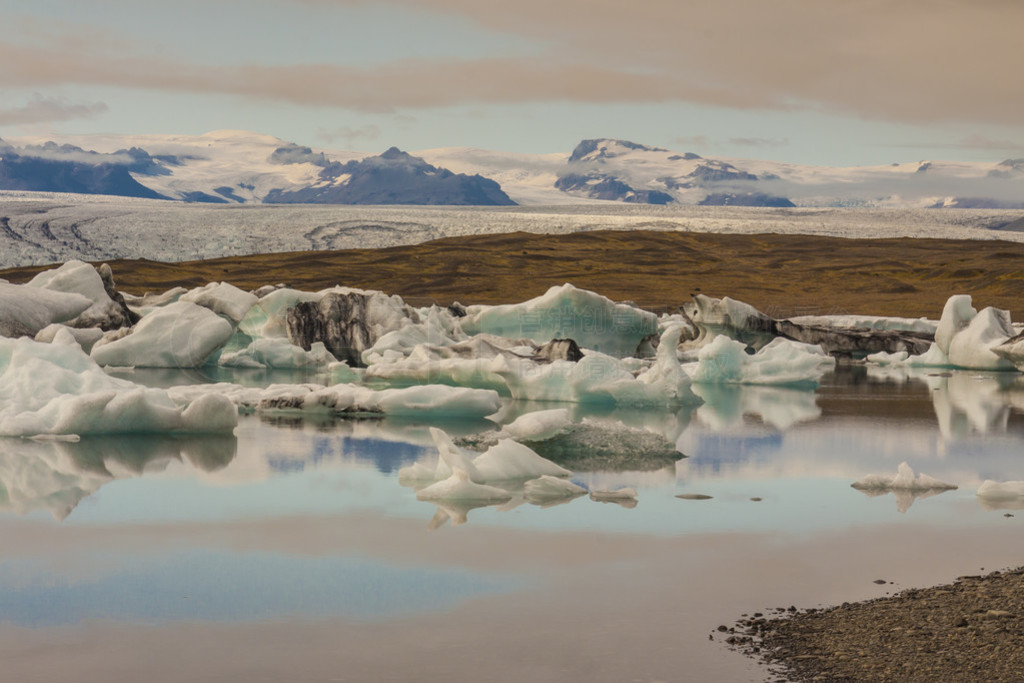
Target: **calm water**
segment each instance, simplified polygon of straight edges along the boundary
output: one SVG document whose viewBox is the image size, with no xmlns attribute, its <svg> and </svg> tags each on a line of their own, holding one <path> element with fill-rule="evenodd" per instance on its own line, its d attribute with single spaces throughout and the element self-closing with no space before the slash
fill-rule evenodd
<svg viewBox="0 0 1024 683">
<path fill-rule="evenodd" d="M 632 486 L 640 492 L 635 508 L 581 498 L 545 508 L 522 502 L 472 509 L 421 502 L 398 478 L 398 468 L 435 453 L 425 425 L 405 422 L 243 418 L 233 438 L 94 438 L 75 443 L 0 440 L 0 680 L 23 681 L 761 681 L 767 672 L 708 636 L 718 626 L 767 607 L 829 605 L 1022 563 L 1023 513 L 983 506 L 974 494 L 983 479 L 1024 480 L 1024 381 L 1016 374 L 889 375 L 842 367 L 816 391 L 757 388 L 704 390 L 706 405 L 675 414 L 652 411 L 574 415 L 589 426 L 578 441 L 562 443 L 550 453 L 574 462 L 573 480 L 590 488 Z M 961 488 L 930 497 L 868 496 L 849 487 L 866 473 L 894 473 L 900 462 Z M 465 439 L 493 427 L 487 423 L 452 423 L 442 427 Z M 508 405 L 501 418 L 542 407 Z M 172 375 L 136 376 L 156 384 L 176 381 Z M 635 460 L 615 454 L 648 452 L 639 472 Z M 707 501 L 678 499 L 683 492 L 711 495 Z"/>
</svg>

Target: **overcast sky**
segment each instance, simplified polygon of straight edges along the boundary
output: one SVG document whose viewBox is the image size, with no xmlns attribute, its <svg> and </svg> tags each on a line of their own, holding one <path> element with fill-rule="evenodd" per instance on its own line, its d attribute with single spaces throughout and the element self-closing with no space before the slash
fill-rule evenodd
<svg viewBox="0 0 1024 683">
<path fill-rule="evenodd" d="M 1024 156 L 1024 78 L 1020 78 L 1024 3 L 1018 0 L 502 0 L 179 0 L 158 3 L 145 0 L 0 0 L 0 137 L 57 133 L 202 133 L 217 129 L 250 129 L 314 147 L 379 151 L 393 145 L 409 150 L 468 145 L 514 152 L 568 152 L 582 138 L 612 137 L 703 154 L 835 165 L 873 164 L 926 159 L 992 160 Z"/>
</svg>

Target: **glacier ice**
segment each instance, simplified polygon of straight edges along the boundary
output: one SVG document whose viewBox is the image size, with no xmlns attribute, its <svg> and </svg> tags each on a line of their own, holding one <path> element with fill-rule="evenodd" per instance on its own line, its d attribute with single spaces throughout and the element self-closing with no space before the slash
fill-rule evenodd
<svg viewBox="0 0 1024 683">
<path fill-rule="evenodd" d="M 27 286 L 40 288 L 52 291 L 83 295 L 91 301 L 92 305 L 67 324 L 73 327 L 100 327 L 107 329 L 129 326 L 131 322 L 130 316 L 122 305 L 112 299 L 103 278 L 98 270 L 91 265 L 77 260 L 70 260 L 57 268 L 41 272 L 28 282 Z M 102 269 L 107 276 L 112 289 L 112 276 L 109 266 L 103 264 Z"/>
<path fill-rule="evenodd" d="M 207 308 L 230 319 L 234 323 L 239 323 L 259 299 L 254 295 L 225 282 L 220 282 L 193 289 L 181 295 L 178 300 L 194 303 Z"/>
<path fill-rule="evenodd" d="M 568 409 L 564 408 L 530 412 L 519 416 L 512 422 L 503 426 L 499 434 L 500 437 L 506 437 L 520 441 L 543 441 L 565 433 L 572 424 Z"/>
<path fill-rule="evenodd" d="M 697 365 L 690 371 L 694 383 L 799 385 L 816 385 L 822 376 L 835 366 L 835 359 L 824 353 L 819 346 L 814 346 L 777 337 L 753 354 L 746 353 L 746 344 L 724 336 L 717 336 L 699 351 Z"/>
<path fill-rule="evenodd" d="M 567 283 L 552 287 L 543 295 L 521 303 L 492 306 L 472 306 L 467 309 L 467 316 L 461 320 L 462 329 L 469 335 L 484 332 L 510 338 L 528 338 L 540 343 L 559 338 L 572 338 L 582 347 L 619 357 L 631 356 L 644 338 L 657 331 L 657 317 L 653 313 L 625 304 L 618 304 L 599 294 L 577 288 Z"/>
<path fill-rule="evenodd" d="M 59 323 L 54 323 L 40 330 L 34 337 L 36 341 L 48 343 L 59 343 L 66 342 L 68 338 L 81 347 L 88 354 L 92 348 L 104 335 L 103 331 L 98 327 L 78 328 L 69 327 Z"/>
<path fill-rule="evenodd" d="M 286 340 L 277 338 L 256 338 L 246 348 L 235 351 L 219 354 L 218 365 L 230 367 L 282 369 L 313 368 L 325 367 L 336 362 L 335 358 L 329 353 L 321 342 L 314 342 L 308 352 Z"/>
<path fill-rule="evenodd" d="M 49 325 L 70 321 L 91 307 L 95 303 L 87 297 L 77 293 L 68 293 L 24 285 L 14 285 L 0 281 L 0 336 L 8 337 L 33 336 Z"/>
<path fill-rule="evenodd" d="M 142 318 L 128 335 L 107 343 L 100 341 L 92 348 L 91 355 L 100 365 L 177 368 L 193 368 L 203 366 L 213 353 L 226 343 L 234 333 L 231 323 L 209 309 L 187 301 L 178 301 L 155 310 Z"/>
<path fill-rule="evenodd" d="M 206 432 L 229 431 L 237 424 L 237 413 L 233 404 L 222 396 L 207 396 L 184 409 L 176 404 L 165 390 L 146 388 L 108 375 L 75 344 L 44 344 L 25 338 L 14 340 L 0 337 L 0 436 L 31 436 L 43 434 L 91 434 L 173 432 Z"/>
</svg>

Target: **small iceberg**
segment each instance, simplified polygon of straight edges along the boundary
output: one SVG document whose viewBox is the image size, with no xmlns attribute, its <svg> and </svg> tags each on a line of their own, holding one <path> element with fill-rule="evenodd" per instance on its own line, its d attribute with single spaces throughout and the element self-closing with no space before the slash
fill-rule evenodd
<svg viewBox="0 0 1024 683">
<path fill-rule="evenodd" d="M 530 480 L 524 483 L 524 498 L 532 504 L 544 506 L 566 501 L 587 494 L 586 489 L 568 480 L 548 475 L 543 475 L 538 478 Z"/>
<path fill-rule="evenodd" d="M 851 486 L 856 489 L 864 491 L 889 491 L 893 490 L 912 491 L 927 491 L 954 490 L 959 488 L 955 485 L 946 483 L 924 474 L 915 474 L 907 462 L 902 462 L 898 467 L 897 474 L 893 476 L 876 474 L 869 475 L 855 482 Z"/>
<path fill-rule="evenodd" d="M 637 490 L 631 487 L 624 487 L 617 489 L 595 489 L 590 491 L 590 497 L 593 501 L 618 503 L 628 507 L 635 507 L 637 500 Z"/>
<path fill-rule="evenodd" d="M 915 475 L 908 463 L 904 462 L 899 465 L 896 476 L 876 474 L 869 475 L 855 482 L 851 486 L 871 497 L 879 496 L 892 492 L 896 499 L 898 512 L 906 513 L 916 500 L 934 496 L 949 490 L 958 489 L 956 485 L 946 483 L 924 474 Z"/>
<path fill-rule="evenodd" d="M 980 486 L 977 492 L 978 501 L 987 509 L 1024 509 L 1024 481 L 1013 481 L 999 482 L 992 480 L 985 480 Z"/>
<path fill-rule="evenodd" d="M 417 494 L 417 499 L 431 501 L 478 502 L 494 503 L 499 502 L 506 502 L 512 499 L 512 495 L 508 491 L 492 486 L 471 481 L 467 472 L 463 470 L 455 470 L 450 477 L 421 489 Z"/>
</svg>

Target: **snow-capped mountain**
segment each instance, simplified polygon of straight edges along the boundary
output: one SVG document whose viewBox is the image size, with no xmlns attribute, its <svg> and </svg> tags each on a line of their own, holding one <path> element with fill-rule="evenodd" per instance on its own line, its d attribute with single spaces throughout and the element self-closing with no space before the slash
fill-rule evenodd
<svg viewBox="0 0 1024 683">
<path fill-rule="evenodd" d="M 407 153 L 393 148 L 382 154 L 303 147 L 275 137 L 242 131 L 217 131 L 198 136 L 138 135 L 64 136 L 54 139 L 29 137 L 0 141 L 0 190 L 27 190 L 155 197 L 191 202 L 230 203 L 448 204 L 465 205 L 629 203 L 790 207 L 794 206 L 1024 208 L 1024 158 L 988 163 L 930 161 L 861 167 L 823 167 L 754 160 L 703 156 L 615 139 L 584 139 L 570 153 L 518 154 L 469 148 L 440 148 Z"/>
</svg>

